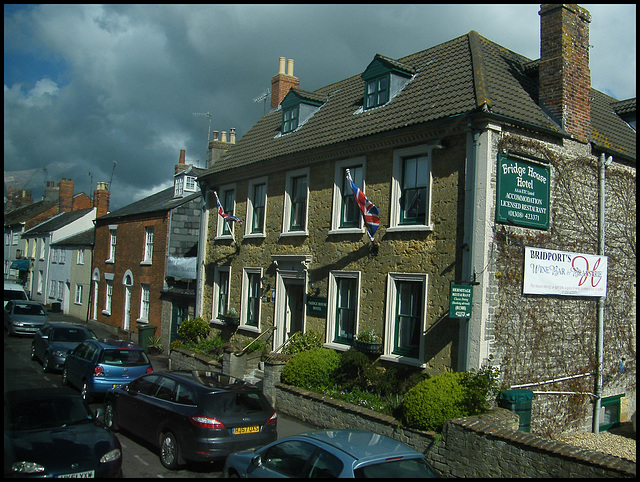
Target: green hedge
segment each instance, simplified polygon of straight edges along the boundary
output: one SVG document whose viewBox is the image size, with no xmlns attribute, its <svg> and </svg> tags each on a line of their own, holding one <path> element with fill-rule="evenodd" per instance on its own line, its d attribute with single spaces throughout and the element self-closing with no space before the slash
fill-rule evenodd
<svg viewBox="0 0 640 482">
<path fill-rule="evenodd" d="M 294 355 L 288 363 L 284 366 L 281 378 L 283 382 L 291 385 L 306 389 L 323 388 L 333 383 L 333 376 L 340 363 L 340 355 L 333 350 L 325 348 L 313 348 L 313 349 L 300 352 Z"/>
</svg>

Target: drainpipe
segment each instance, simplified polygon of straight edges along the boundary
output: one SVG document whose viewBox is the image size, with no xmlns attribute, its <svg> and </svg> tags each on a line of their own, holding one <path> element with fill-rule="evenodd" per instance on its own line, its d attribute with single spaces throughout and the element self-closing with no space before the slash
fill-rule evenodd
<svg viewBox="0 0 640 482">
<path fill-rule="evenodd" d="M 603 346 L 604 324 L 604 305 L 605 297 L 599 297 L 597 302 L 598 306 L 597 339 L 596 341 L 597 349 L 596 385 L 595 390 L 595 399 L 593 419 L 593 433 L 599 434 L 601 403 L 603 384 Z M 605 154 L 602 153 L 599 160 L 599 198 L 598 221 L 598 237 L 599 244 L 598 251 L 598 255 L 604 256 L 605 248 L 605 169 L 612 163 L 612 158 L 610 155 L 605 161 Z"/>
</svg>

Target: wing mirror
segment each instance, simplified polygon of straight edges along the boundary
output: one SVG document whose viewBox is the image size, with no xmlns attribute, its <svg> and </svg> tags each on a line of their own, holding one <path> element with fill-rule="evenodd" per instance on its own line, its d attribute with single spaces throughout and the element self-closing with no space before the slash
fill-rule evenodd
<svg viewBox="0 0 640 482">
<path fill-rule="evenodd" d="M 252 457 L 250 464 L 253 467 L 261 467 L 262 465 L 261 456 L 259 455 L 255 455 L 257 456 Z"/>
</svg>

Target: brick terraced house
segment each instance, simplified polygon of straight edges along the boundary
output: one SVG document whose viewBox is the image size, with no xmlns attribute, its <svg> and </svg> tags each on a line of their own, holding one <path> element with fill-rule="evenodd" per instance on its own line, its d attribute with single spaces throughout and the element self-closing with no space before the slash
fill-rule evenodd
<svg viewBox="0 0 640 482">
<path fill-rule="evenodd" d="M 592 265 L 608 260 L 606 297 L 601 426 L 627 419 L 635 410 L 636 343 L 635 318 L 636 165 L 635 98 L 619 101 L 591 87 L 589 64 L 589 12 L 576 5 L 541 5 L 541 41 L 540 58 L 532 61 L 473 32 L 396 60 L 379 54 L 363 60 L 360 73 L 311 92 L 302 90 L 290 60 L 285 73 L 285 57 L 272 81 L 272 109 L 232 146 L 212 141 L 209 169 L 198 178 L 205 201 L 199 270 L 198 313 L 222 332 L 253 338 L 271 329 L 270 347 L 276 351 L 296 332 L 321 332 L 326 347 L 347 351 L 362 330 L 374 330 L 382 336 L 380 363 L 415 367 L 433 374 L 492 366 L 500 370 L 503 387 L 528 386 L 534 393 L 531 431 L 549 434 L 591 423 L 597 362 L 598 297 L 587 291 L 530 293 L 531 286 L 540 284 L 542 270 L 559 271 L 565 267 L 536 265 L 533 282 L 525 280 L 534 264 L 524 262 L 533 249 L 545 250 L 546 259 L 577 252 L 571 273 L 581 273 L 595 289 L 603 274 Z M 346 170 L 379 212 L 379 227 L 370 241 L 346 176 Z M 598 246 L 599 176 L 604 170 L 606 237 L 603 253 Z M 228 328 L 224 315 L 231 306 L 240 310 L 239 326 Z M 243 224 L 225 222 L 218 212 L 216 193 L 225 213 L 241 217 Z"/>
</svg>

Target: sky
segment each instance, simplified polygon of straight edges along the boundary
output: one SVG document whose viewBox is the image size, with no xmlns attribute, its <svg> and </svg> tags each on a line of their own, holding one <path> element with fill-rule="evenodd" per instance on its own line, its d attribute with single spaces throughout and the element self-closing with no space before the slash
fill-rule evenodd
<svg viewBox="0 0 640 482">
<path fill-rule="evenodd" d="M 482 36 L 532 60 L 539 58 L 539 4 L 301 5 L 4 5 L 4 163 L 5 193 L 8 180 L 21 189 L 31 189 L 34 202 L 42 198 L 45 181 L 74 180 L 74 191 L 91 195 L 98 181 L 111 182 L 111 211 L 171 186 L 181 148 L 186 151 L 186 163 L 205 168 L 210 113 L 212 130 L 227 131 L 235 127 L 238 140 L 265 114 L 265 103 L 254 100 L 266 92 L 278 70 L 279 56 L 294 60 L 294 76 L 300 78 L 300 89 L 311 91 L 361 73 L 377 53 L 396 59 L 437 45 L 475 30 Z M 590 63 L 592 86 L 619 100 L 636 97 L 636 4 L 580 4 L 590 12 Z"/>
</svg>

